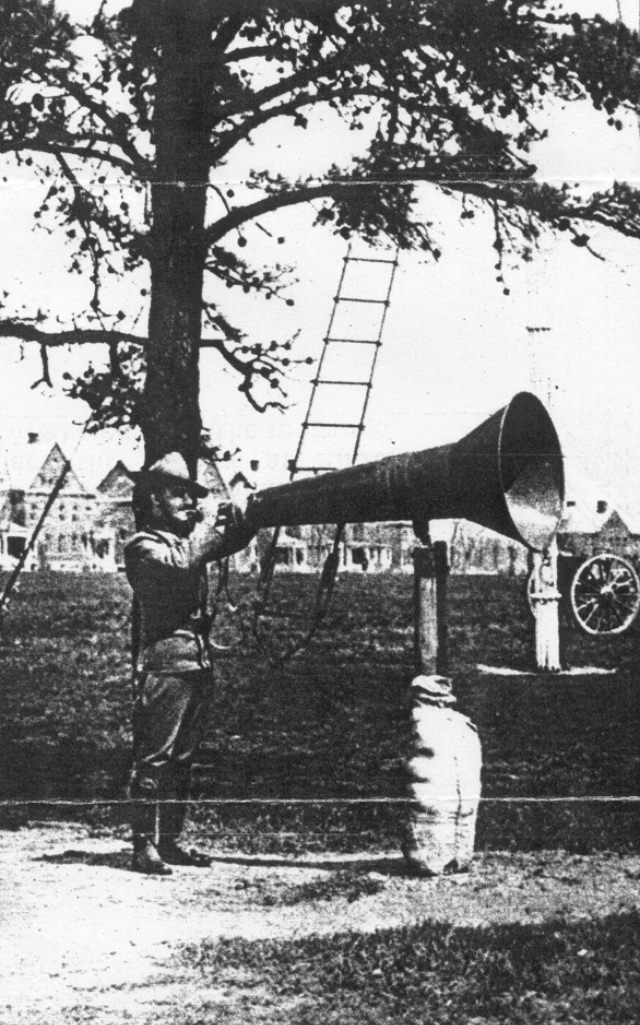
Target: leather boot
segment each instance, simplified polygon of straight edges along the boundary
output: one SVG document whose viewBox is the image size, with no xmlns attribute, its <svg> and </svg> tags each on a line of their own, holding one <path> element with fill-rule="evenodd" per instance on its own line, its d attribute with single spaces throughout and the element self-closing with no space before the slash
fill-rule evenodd
<svg viewBox="0 0 640 1025">
<path fill-rule="evenodd" d="M 190 782 L 190 767 L 180 766 L 172 780 L 163 787 L 163 798 L 159 805 L 159 821 L 158 850 L 163 860 L 170 865 L 193 867 L 209 867 L 212 860 L 209 856 L 195 850 L 182 847 L 179 841 L 188 810 L 188 798 Z"/>
<path fill-rule="evenodd" d="M 134 773 L 130 783 L 128 795 L 131 801 L 130 809 L 133 844 L 132 869 L 138 872 L 155 875 L 171 875 L 171 869 L 162 859 L 156 846 L 157 822 L 157 781 L 148 777 L 139 778 Z"/>
<path fill-rule="evenodd" d="M 140 836 L 134 836 L 134 847 L 132 859 L 132 869 L 138 872 L 151 875 L 168 876 L 172 874 L 172 870 L 161 857 L 155 845 L 148 837 Z"/>
<path fill-rule="evenodd" d="M 184 866 L 189 867 L 208 868 L 212 863 L 212 857 L 194 849 L 188 849 L 182 846 L 174 839 L 166 839 L 159 849 L 159 854 L 163 861 L 167 865 Z"/>
</svg>

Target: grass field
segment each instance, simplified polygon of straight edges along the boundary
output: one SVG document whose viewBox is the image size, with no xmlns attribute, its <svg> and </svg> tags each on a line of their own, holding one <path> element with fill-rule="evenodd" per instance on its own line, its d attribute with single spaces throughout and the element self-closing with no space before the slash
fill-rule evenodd
<svg viewBox="0 0 640 1025">
<path fill-rule="evenodd" d="M 412 578 L 360 576 L 341 577 L 326 624 L 305 652 L 281 668 L 269 665 L 247 629 L 252 582 L 239 578 L 231 587 L 241 606 L 239 615 L 221 614 L 217 636 L 234 646 L 218 666 L 214 708 L 196 788 L 202 798 L 338 798 L 403 796 L 404 784 L 399 760 L 405 746 L 406 686 L 412 675 Z M 640 794 L 639 690 L 636 668 L 638 627 L 609 642 L 592 639 L 569 629 L 563 631 L 563 654 L 569 664 L 617 667 L 616 675 L 555 677 L 481 675 L 477 663 L 523 668 L 530 663 L 531 627 L 522 597 L 522 580 L 485 577 L 451 579 L 450 612 L 451 671 L 460 708 L 478 725 L 484 752 L 483 793 L 485 798 L 576 798 Z M 123 577 L 25 575 L 3 624 L 0 672 L 0 800 L 81 800 L 121 798 L 128 771 L 130 693 L 128 651 L 129 593 Z M 478 833 L 480 847 L 566 846 L 579 851 L 620 844 L 625 850 L 640 842 L 635 805 L 590 803 L 487 802 L 483 804 Z M 391 806 L 225 806 L 198 812 L 217 833 L 240 832 L 243 845 L 285 843 L 284 834 L 302 830 L 308 843 L 344 844 L 353 832 L 396 843 L 397 809 Z M 303 630 L 312 605 L 314 581 L 302 576 L 281 576 L 274 585 L 273 608 L 280 615 L 268 627 L 282 644 Z M 24 815 L 15 807 L 3 817 Z M 110 809 L 90 813 L 111 816 Z"/>
<path fill-rule="evenodd" d="M 219 1001 L 196 1012 L 159 1003 L 150 1019 L 158 1025 L 228 1025 L 243 1020 L 267 1025 L 512 1025 L 634 1025 L 640 1018 L 640 915 L 634 899 L 611 904 L 603 918 L 585 919 L 578 890 L 548 918 L 511 921 L 477 926 L 426 918 L 412 925 L 360 931 L 357 910 L 390 883 L 366 872 L 345 868 L 303 886 L 273 890 L 283 909 L 353 906 L 353 929 L 296 938 L 206 940 L 182 948 L 175 968 L 197 974 L 195 988 L 224 994 Z M 397 849 L 403 806 L 387 803 L 347 804 L 342 799 L 403 797 L 404 784 L 399 762 L 406 740 L 406 686 L 412 675 L 412 579 L 362 576 L 341 578 L 327 622 L 304 654 L 280 668 L 272 668 L 252 641 L 247 628 L 250 581 L 234 581 L 242 612 L 222 617 L 217 635 L 236 645 L 218 667 L 214 710 L 196 783 L 199 797 L 232 802 L 196 807 L 196 828 L 219 850 L 250 854 Z M 639 805 L 593 800 L 640 794 L 639 704 L 636 665 L 638 626 L 616 640 L 601 643 L 565 629 L 562 642 L 567 663 L 615 668 L 616 674 L 550 677 L 482 675 L 477 663 L 524 668 L 530 661 L 531 632 L 519 580 L 476 577 L 451 580 L 450 623 L 451 672 L 460 707 L 478 726 L 484 749 L 483 796 L 477 836 L 479 870 L 466 885 L 481 895 L 497 858 L 508 862 L 510 886 L 571 887 L 575 865 L 593 864 L 595 888 L 598 868 L 640 851 Z M 125 829 L 118 806 L 128 771 L 130 694 L 127 645 L 128 590 L 122 577 L 25 576 L 3 625 L 0 684 L 0 813 L 5 829 L 48 818 L 80 818 L 99 831 Z M 275 583 L 273 632 L 284 642 L 301 632 L 312 601 L 313 580 L 280 576 Z M 324 799 L 327 804 L 264 804 L 267 798 Z M 81 1007 L 68 1021 L 89 1021 Z M 61 806 L 55 800 L 87 803 Z"/>
<path fill-rule="evenodd" d="M 640 920 L 637 912 L 607 917 L 604 921 L 572 923 L 555 921 L 536 926 L 515 924 L 489 928 L 458 928 L 427 922 L 408 928 L 386 929 L 365 937 L 355 932 L 329 937 L 312 937 L 293 942 L 228 940 L 185 951 L 186 961 L 198 960 L 204 977 L 228 984 L 258 978 L 271 997 L 256 1021 L 272 1023 L 284 1020 L 292 1025 L 391 1025 L 427 1023 L 431 1025 L 587 1025 L 636 1025 L 640 1017 L 640 973 L 638 967 Z M 228 1025 L 239 1020 L 236 1004 L 228 1014 L 217 1010 L 216 1025 Z M 195 1020 L 187 1018 L 184 1025 L 199 1025 Z"/>
</svg>

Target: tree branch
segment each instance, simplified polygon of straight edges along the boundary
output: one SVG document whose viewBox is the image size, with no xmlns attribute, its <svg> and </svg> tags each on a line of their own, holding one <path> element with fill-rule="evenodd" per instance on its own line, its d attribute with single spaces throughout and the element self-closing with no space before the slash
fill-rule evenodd
<svg viewBox="0 0 640 1025">
<path fill-rule="evenodd" d="M 239 141 L 247 138 L 258 127 L 276 118 L 289 115 L 306 106 L 313 107 L 317 105 L 327 104 L 334 100 L 344 101 L 361 97 L 379 100 L 393 100 L 393 93 L 391 89 L 387 90 L 372 85 L 365 87 L 355 87 L 349 90 L 339 89 L 334 93 L 326 92 L 312 94 L 308 93 L 301 93 L 278 106 L 261 111 L 246 119 L 240 124 L 222 133 L 220 137 L 220 143 L 212 147 L 211 156 L 212 162 L 220 162 Z"/>
<path fill-rule="evenodd" d="M 0 323 L 0 337 L 16 339 L 27 342 L 35 342 L 47 348 L 59 347 L 68 345 L 128 343 L 145 347 L 148 343 L 148 338 L 122 331 L 103 329 L 78 328 L 56 331 L 45 331 L 26 321 L 14 319 L 2 319 Z"/>
<path fill-rule="evenodd" d="M 472 195 L 487 203 L 501 202 L 508 208 L 530 212 L 544 222 L 557 227 L 572 231 L 576 245 L 586 245 L 567 222 L 574 220 L 596 223 L 612 229 L 629 238 L 640 238 L 640 193 L 628 189 L 625 197 L 620 196 L 621 186 L 615 186 L 612 194 L 601 193 L 583 202 L 548 186 L 541 186 L 531 181 L 535 168 L 528 166 L 519 170 L 511 169 L 489 175 L 464 171 L 456 173 L 454 167 L 430 170 L 422 168 L 399 170 L 396 175 L 381 174 L 379 178 L 337 179 L 270 194 L 255 202 L 236 208 L 210 226 L 205 233 L 206 245 L 210 246 L 222 239 L 228 232 L 257 217 L 287 207 L 323 198 L 333 198 L 393 185 L 429 183 L 448 191 Z"/>
<path fill-rule="evenodd" d="M 48 387 L 53 387 L 50 373 L 48 351 L 46 345 L 40 344 L 40 356 L 42 368 L 42 377 L 31 385 L 32 390 L 36 388 L 41 384 L 44 384 Z"/>
<path fill-rule="evenodd" d="M 587 247 L 588 239 L 577 234 L 570 224 L 572 220 L 594 223 L 611 229 L 627 237 L 636 239 L 640 238 L 640 193 L 636 192 L 633 203 L 629 194 L 626 206 L 617 202 L 613 194 L 600 193 L 584 203 L 568 196 L 562 196 L 550 187 L 538 186 L 531 182 L 495 181 L 485 181 L 465 178 L 459 181 L 446 181 L 446 189 L 473 195 L 488 203 L 501 202 L 507 208 L 530 212 L 543 221 L 571 232 L 575 245 Z"/>
<path fill-rule="evenodd" d="M 346 186 L 336 182 L 327 182 L 319 185 L 303 187 L 270 195 L 253 203 L 238 207 L 208 227 L 205 233 L 205 241 L 207 246 L 211 246 L 222 238 L 230 231 L 244 223 L 253 219 L 258 216 L 286 207 L 330 196 L 334 196 L 342 189 L 346 190 Z M 353 182 L 349 187 L 356 188 L 362 183 Z"/>
<path fill-rule="evenodd" d="M 227 105 L 218 109 L 217 116 L 222 119 L 248 111 L 256 111 L 265 104 L 284 96 L 334 75 L 341 69 L 351 71 L 361 55 L 363 65 L 371 66 L 371 53 L 360 47 L 352 47 L 347 54 L 341 50 L 324 59 L 322 63 L 298 70 L 292 74 L 255 92 L 248 92 L 246 99 L 251 102 L 242 103 L 236 99 Z"/>
<path fill-rule="evenodd" d="M 241 12 L 227 16 L 217 30 L 214 38 L 213 47 L 216 52 L 224 52 L 233 40 L 244 22 L 246 15 Z"/>
<path fill-rule="evenodd" d="M 269 407 L 284 411 L 286 407 L 284 403 L 275 400 L 271 400 L 261 404 L 252 393 L 253 382 L 256 377 L 269 377 L 272 388 L 278 385 L 270 370 L 268 375 L 261 371 L 261 360 L 260 355 L 251 359 L 245 360 L 241 359 L 226 345 L 222 339 L 202 339 L 200 348 L 212 348 L 219 352 L 228 364 L 241 376 L 242 380 L 238 389 L 245 397 L 251 406 L 258 412 L 265 412 Z M 205 309 L 206 315 L 211 323 L 211 313 Z"/>
<path fill-rule="evenodd" d="M 111 132 L 113 141 L 131 162 L 131 167 L 135 168 L 140 178 L 150 177 L 151 165 L 140 154 L 123 128 L 122 123 L 117 116 L 110 116 L 107 106 L 92 99 L 83 88 L 67 78 L 62 78 L 62 85 L 78 103 L 82 107 L 94 114 Z"/>
<path fill-rule="evenodd" d="M 41 348 L 41 353 L 48 349 L 71 345 L 104 344 L 112 349 L 114 345 L 124 343 L 138 346 L 143 349 L 149 348 L 149 339 L 145 336 L 138 335 L 128 332 L 105 329 L 76 328 L 57 331 L 45 331 L 26 321 L 14 319 L 0 320 L 0 337 L 16 339 L 25 342 L 38 344 Z M 248 364 L 235 355 L 224 343 L 222 337 L 217 338 L 203 337 L 199 346 L 204 349 L 216 349 L 232 367 L 245 377 Z"/>
<path fill-rule="evenodd" d="M 327 197 L 336 198 L 354 191 L 369 190 L 388 185 L 421 182 L 427 182 L 447 188 L 459 188 L 463 191 L 472 191 L 483 199 L 495 198 L 492 185 L 485 180 L 476 181 L 466 172 L 457 176 L 452 170 L 430 171 L 408 169 L 398 173 L 397 177 L 386 175 L 376 178 L 341 179 L 329 180 L 317 185 L 309 185 L 271 194 L 256 202 L 237 207 L 208 227 L 205 236 L 207 246 L 213 245 L 230 231 L 258 216 L 283 208 Z M 531 172 L 527 169 L 521 175 L 528 178 Z M 473 189 L 471 185 L 479 185 L 478 190 Z M 510 172 L 511 179 L 515 176 L 515 172 Z"/>
<path fill-rule="evenodd" d="M 77 143 L 77 137 L 70 137 L 69 142 L 52 142 L 36 137 L 32 139 L 16 140 L 0 140 L 0 153 L 19 153 L 24 151 L 38 153 L 49 154 L 57 157 L 61 154 L 78 157 L 83 160 L 90 158 L 105 162 L 128 173 L 132 172 L 132 167 L 130 163 L 107 152 L 96 149 L 90 146 L 79 147 L 71 143 Z"/>
<path fill-rule="evenodd" d="M 252 46 L 240 47 L 225 53 L 224 58 L 224 63 L 238 62 L 242 60 L 266 57 L 271 54 L 272 50 L 268 45 Z"/>
<path fill-rule="evenodd" d="M 271 107 L 244 120 L 241 124 L 223 132 L 220 137 L 220 142 L 215 144 L 211 150 L 211 164 L 218 164 L 238 142 L 249 137 L 254 130 L 264 124 L 278 117 L 285 116 L 293 113 L 303 106 L 311 106 L 317 102 L 324 102 L 306 94 L 301 94 L 275 108 Z"/>
</svg>

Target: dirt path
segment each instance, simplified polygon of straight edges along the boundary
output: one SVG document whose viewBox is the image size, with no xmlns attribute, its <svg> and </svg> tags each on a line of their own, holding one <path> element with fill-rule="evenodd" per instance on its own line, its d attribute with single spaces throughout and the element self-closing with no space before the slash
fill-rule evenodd
<svg viewBox="0 0 640 1025">
<path fill-rule="evenodd" d="M 404 876 L 401 858 L 366 853 L 349 856 L 330 854 L 291 858 L 219 854 L 211 870 L 182 869 L 166 880 L 142 877 L 128 871 L 129 851 L 120 839 L 91 837 L 82 826 L 45 824 L 0 835 L 0 871 L 2 877 L 0 959 L 0 1024 L 5 1025 L 60 1025 L 171 1022 L 176 1011 L 206 1012 L 206 1021 L 215 1021 L 215 1007 L 233 999 L 233 993 L 205 985 L 195 969 L 185 969 L 175 955 L 181 944 L 227 936 L 291 938 L 310 933 L 331 933 L 355 928 L 363 931 L 432 919 L 467 925 L 512 921 L 541 921 L 554 916 L 593 917 L 640 906 L 640 859 L 614 856 L 576 857 L 550 852 L 534 855 L 489 854 L 478 857 L 470 875 L 427 881 Z"/>
</svg>

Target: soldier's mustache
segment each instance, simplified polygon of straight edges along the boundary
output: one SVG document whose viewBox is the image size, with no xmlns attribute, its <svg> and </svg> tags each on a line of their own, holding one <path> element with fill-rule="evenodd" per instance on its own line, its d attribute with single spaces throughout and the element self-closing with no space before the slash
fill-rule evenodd
<svg viewBox="0 0 640 1025">
<path fill-rule="evenodd" d="M 201 509 L 196 508 L 196 509 L 187 510 L 187 516 L 192 523 L 195 524 L 202 522 L 204 519 L 204 514 Z"/>
</svg>

